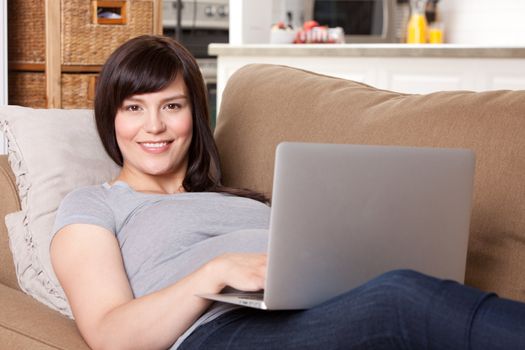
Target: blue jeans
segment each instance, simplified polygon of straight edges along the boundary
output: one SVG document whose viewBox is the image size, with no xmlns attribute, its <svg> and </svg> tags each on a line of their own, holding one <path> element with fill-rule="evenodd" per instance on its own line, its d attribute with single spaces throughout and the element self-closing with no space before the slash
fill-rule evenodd
<svg viewBox="0 0 525 350">
<path fill-rule="evenodd" d="M 313 308 L 301 311 L 266 311 L 244 308 L 229 312 L 212 321 L 197 328 L 181 345 L 179 349 L 345 349 L 451 349 L 525 349 L 525 304 L 500 298 L 493 294 L 488 293 L 450 281 L 441 280 L 412 271 L 400 270 L 384 274 L 351 291 Z"/>
</svg>

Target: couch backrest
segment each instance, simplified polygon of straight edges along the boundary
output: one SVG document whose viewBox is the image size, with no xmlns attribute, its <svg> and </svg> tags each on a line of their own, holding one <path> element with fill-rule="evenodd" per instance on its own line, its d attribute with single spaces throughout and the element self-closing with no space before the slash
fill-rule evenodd
<svg viewBox="0 0 525 350">
<path fill-rule="evenodd" d="M 6 214 L 20 210 L 20 205 L 15 185 L 15 179 L 7 160 L 7 156 L 3 155 L 0 155 L 0 216 L 1 220 L 0 225 L 0 283 L 7 285 L 13 288 L 19 289 L 14 267 L 13 258 L 9 246 L 8 236 L 4 218 Z"/>
<path fill-rule="evenodd" d="M 464 91 L 442 92 L 425 95 L 410 95 L 380 90 L 358 83 L 282 66 L 262 65 L 250 65 L 239 70 L 230 78 L 224 92 L 215 135 L 221 158 L 225 184 L 237 187 L 245 187 L 271 194 L 275 146 L 282 141 L 302 141 L 340 143 L 468 148 L 474 150 L 477 157 L 474 198 L 466 277 L 466 283 L 487 290 L 495 291 L 503 296 L 525 301 L 525 176 L 525 91 L 468 92 Z"/>
</svg>

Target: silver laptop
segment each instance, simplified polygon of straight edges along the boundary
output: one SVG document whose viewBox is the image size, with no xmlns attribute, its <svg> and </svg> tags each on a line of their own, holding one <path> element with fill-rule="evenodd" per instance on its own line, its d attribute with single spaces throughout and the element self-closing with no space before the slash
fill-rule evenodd
<svg viewBox="0 0 525 350">
<path fill-rule="evenodd" d="M 281 143 L 277 148 L 276 155 L 268 247 L 268 268 L 264 293 L 207 294 L 201 296 L 209 299 L 263 309 L 304 309 L 312 307 L 353 288 L 387 271 L 395 269 L 412 269 L 441 278 L 463 282 L 465 274 L 475 159 L 473 152 L 465 149 L 446 149 L 302 143 Z"/>
</svg>

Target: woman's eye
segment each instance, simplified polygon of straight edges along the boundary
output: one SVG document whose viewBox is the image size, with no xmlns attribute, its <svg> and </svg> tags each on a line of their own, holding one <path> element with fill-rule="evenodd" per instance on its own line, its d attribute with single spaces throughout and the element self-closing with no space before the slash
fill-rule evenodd
<svg viewBox="0 0 525 350">
<path fill-rule="evenodd" d="M 171 103 L 166 105 L 166 108 L 170 110 L 180 109 L 181 108 L 180 104 L 175 103 Z"/>
<path fill-rule="evenodd" d="M 127 111 L 131 111 L 133 112 L 138 111 L 140 110 L 140 106 L 136 105 L 129 105 L 125 107 L 126 112 Z"/>
</svg>

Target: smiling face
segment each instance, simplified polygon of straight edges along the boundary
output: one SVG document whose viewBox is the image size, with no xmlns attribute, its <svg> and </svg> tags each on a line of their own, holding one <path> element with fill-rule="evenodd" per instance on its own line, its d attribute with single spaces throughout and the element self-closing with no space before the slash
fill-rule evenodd
<svg viewBox="0 0 525 350">
<path fill-rule="evenodd" d="M 188 151 L 192 138 L 192 113 L 191 104 L 184 81 L 181 74 L 177 74 L 176 79 L 165 88 L 157 92 L 133 95 L 125 99 L 115 115 L 115 133 L 117 142 L 123 157 L 123 166 L 120 178 L 130 182 L 147 178 L 166 178 L 181 185 L 186 173 L 188 162 Z"/>
</svg>

